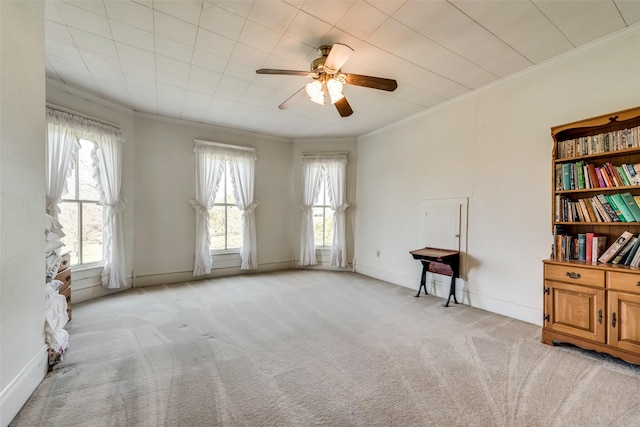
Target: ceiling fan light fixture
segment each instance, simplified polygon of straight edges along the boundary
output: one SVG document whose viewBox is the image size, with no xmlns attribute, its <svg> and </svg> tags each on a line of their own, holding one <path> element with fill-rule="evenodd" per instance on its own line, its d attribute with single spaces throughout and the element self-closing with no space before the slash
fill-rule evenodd
<svg viewBox="0 0 640 427">
<path fill-rule="evenodd" d="M 332 105 L 333 104 L 343 98 L 344 98 L 344 94 L 342 93 L 343 87 L 343 83 L 335 78 L 330 78 L 327 82 L 326 86 L 330 97 Z"/>
<path fill-rule="evenodd" d="M 321 82 L 317 80 L 314 80 L 314 81 L 307 84 L 306 87 L 306 91 L 310 98 L 317 98 L 317 97 L 322 95 L 323 91 L 323 87 Z"/>
</svg>

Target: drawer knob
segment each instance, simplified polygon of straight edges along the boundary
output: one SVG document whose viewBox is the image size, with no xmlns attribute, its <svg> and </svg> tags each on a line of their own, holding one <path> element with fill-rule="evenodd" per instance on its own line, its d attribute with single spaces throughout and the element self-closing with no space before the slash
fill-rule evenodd
<svg viewBox="0 0 640 427">
<path fill-rule="evenodd" d="M 71 278 L 71 277 L 69 274 L 67 277 L 66 275 L 65 281 L 69 281 Z"/>
<path fill-rule="evenodd" d="M 573 279 L 578 279 L 582 276 L 578 273 L 574 272 L 567 272 L 566 275 L 567 276 Z"/>
<path fill-rule="evenodd" d="M 636 286 L 640 286 L 640 281 L 638 281 L 636 285 Z"/>
</svg>

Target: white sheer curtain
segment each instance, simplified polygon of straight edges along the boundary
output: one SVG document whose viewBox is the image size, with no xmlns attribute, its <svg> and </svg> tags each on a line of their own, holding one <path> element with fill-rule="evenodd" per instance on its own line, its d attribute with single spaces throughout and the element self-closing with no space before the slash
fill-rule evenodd
<svg viewBox="0 0 640 427">
<path fill-rule="evenodd" d="M 95 147 L 92 153 L 94 174 L 100 193 L 100 204 L 104 206 L 103 219 L 103 257 L 104 265 L 101 277 L 102 286 L 111 289 L 115 289 L 127 286 L 126 284 L 123 228 L 122 227 L 122 212 L 127 202 L 121 194 L 122 174 L 122 140 L 110 132 L 106 132 L 100 129 L 94 129 L 87 134 L 86 138 L 94 142 Z"/>
<path fill-rule="evenodd" d="M 210 274 L 212 267 L 212 262 L 210 252 L 210 215 L 209 211 L 213 208 L 215 198 L 224 168 L 225 159 L 222 153 L 212 150 L 206 145 L 197 142 L 194 149 L 196 162 L 195 166 L 196 182 L 196 198 L 189 201 L 196 210 L 195 261 L 193 275 L 196 276 Z"/>
<path fill-rule="evenodd" d="M 242 261 L 241 270 L 254 270 L 258 269 L 255 218 L 255 209 L 260 203 L 254 200 L 254 188 L 255 166 L 256 155 L 254 151 L 241 152 L 240 149 L 235 156 L 229 158 L 231 169 L 232 182 L 237 205 L 242 212 L 242 227 L 243 241 L 240 253 Z"/>
<path fill-rule="evenodd" d="M 318 195 L 322 173 L 322 164 L 315 161 L 313 157 L 303 156 L 302 164 L 303 182 L 303 203 L 300 207 L 302 211 L 300 230 L 300 248 L 299 265 L 303 266 L 310 265 L 317 265 L 317 260 L 315 254 L 315 246 L 313 216 L 313 205 Z"/>
<path fill-rule="evenodd" d="M 329 193 L 331 201 L 331 207 L 334 211 L 333 222 L 333 239 L 331 257 L 331 266 L 347 267 L 346 246 L 346 218 L 345 211 L 351 205 L 345 200 L 346 184 L 346 171 L 347 157 L 345 154 L 343 159 L 335 159 L 331 162 L 326 164 L 325 167 L 329 189 Z"/>
<path fill-rule="evenodd" d="M 67 178 L 71 172 L 73 164 L 75 164 L 77 151 L 79 144 L 76 131 L 68 125 L 68 121 L 65 114 L 51 109 L 47 109 L 47 115 L 48 129 L 45 160 L 46 158 L 46 163 L 45 168 L 46 172 L 46 213 L 51 216 L 57 221 L 60 210 L 59 205 L 66 186 Z"/>
<path fill-rule="evenodd" d="M 254 149 L 238 147 L 203 141 L 196 141 L 194 151 L 196 155 L 196 199 L 190 201 L 196 210 L 196 259 L 194 269 L 194 276 L 207 274 L 211 272 L 212 264 L 210 253 L 210 236 L 209 232 L 210 216 L 209 212 L 213 207 L 220 180 L 226 163 L 231 164 L 232 184 L 234 189 L 237 205 L 242 210 L 242 218 L 243 242 L 240 252 L 242 262 L 241 269 L 258 269 L 255 221 L 255 209 L 259 203 L 254 200 L 254 182 L 256 153 Z"/>
</svg>

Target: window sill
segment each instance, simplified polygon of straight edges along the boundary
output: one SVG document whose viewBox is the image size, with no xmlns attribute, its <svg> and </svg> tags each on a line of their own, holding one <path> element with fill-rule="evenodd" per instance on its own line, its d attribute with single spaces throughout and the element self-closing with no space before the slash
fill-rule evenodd
<svg viewBox="0 0 640 427">
<path fill-rule="evenodd" d="M 210 250 L 210 255 L 213 256 L 220 256 L 239 255 L 240 250 L 238 249 L 230 249 L 226 250 Z"/>
</svg>

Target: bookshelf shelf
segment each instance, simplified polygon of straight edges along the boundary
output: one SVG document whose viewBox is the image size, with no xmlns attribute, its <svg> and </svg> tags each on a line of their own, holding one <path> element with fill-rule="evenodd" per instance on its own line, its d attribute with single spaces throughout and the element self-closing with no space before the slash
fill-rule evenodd
<svg viewBox="0 0 640 427">
<path fill-rule="evenodd" d="M 640 323 L 640 107 L 630 109 L 553 127 L 551 133 L 553 139 L 552 166 L 552 213 L 553 247 L 551 257 L 544 261 L 544 315 L 542 337 L 543 343 L 567 342 L 583 348 L 604 352 L 636 364 L 640 364 L 640 329 L 635 326 Z"/>
</svg>

